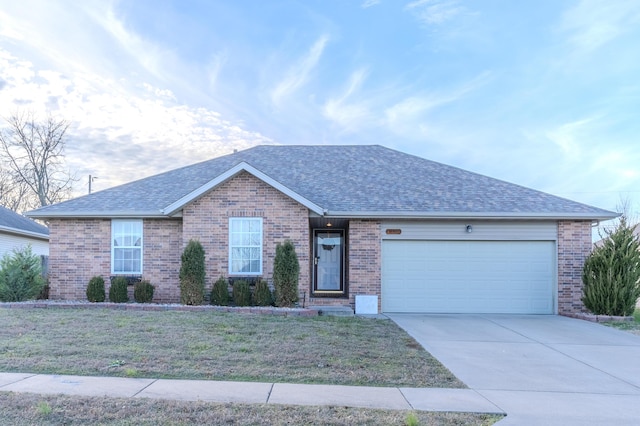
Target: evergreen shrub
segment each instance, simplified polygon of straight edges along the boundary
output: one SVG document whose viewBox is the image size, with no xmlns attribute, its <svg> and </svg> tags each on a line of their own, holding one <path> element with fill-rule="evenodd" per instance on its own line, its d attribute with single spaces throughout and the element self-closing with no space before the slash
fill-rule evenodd
<svg viewBox="0 0 640 426">
<path fill-rule="evenodd" d="M 128 282 L 126 278 L 122 276 L 118 276 L 111 279 L 111 284 L 109 290 L 109 298 L 110 302 L 117 303 L 125 303 L 129 301 L 127 288 Z"/>
<path fill-rule="evenodd" d="M 205 254 L 204 249 L 199 241 L 191 239 L 185 248 L 181 257 L 182 262 L 179 276 L 180 278 L 181 303 L 187 305 L 200 305 L 204 302 L 205 284 Z"/>
<path fill-rule="evenodd" d="M 250 287 L 249 283 L 245 280 L 238 280 L 233 283 L 232 289 L 233 297 L 235 306 L 249 306 L 251 303 L 251 294 Z"/>
<path fill-rule="evenodd" d="M 227 306 L 229 305 L 229 297 L 228 283 L 226 279 L 221 276 L 214 284 L 211 293 L 210 298 L 210 302 L 212 305 Z"/>
<path fill-rule="evenodd" d="M 5 254 L 0 261 L 0 301 L 9 302 L 17 302 L 32 299 L 39 295 L 45 285 L 45 280 L 42 274 L 41 257 L 32 253 L 31 245 L 28 245 L 23 248 L 15 249 L 10 253 Z"/>
<path fill-rule="evenodd" d="M 640 296 L 640 241 L 634 233 L 635 226 L 629 226 L 626 218 L 623 214 L 618 225 L 614 230 L 606 231 L 607 237 L 603 239 L 601 245 L 596 246 L 585 261 L 582 274 L 583 286 L 583 295 L 582 300 L 586 308 L 596 315 L 629 316 L 633 314 L 637 301 Z"/>
<path fill-rule="evenodd" d="M 150 303 L 153 299 L 154 292 L 155 288 L 149 281 L 143 280 L 134 284 L 134 298 L 135 302 L 140 303 Z"/>
<path fill-rule="evenodd" d="M 99 276 L 95 276 L 90 279 L 86 291 L 87 300 L 90 302 L 104 302 L 106 298 L 105 287 L 105 283 L 103 277 Z"/>
<path fill-rule="evenodd" d="M 278 243 L 276 247 L 276 253 L 274 261 L 273 279 L 275 290 L 276 305 L 282 307 L 291 307 L 298 299 L 298 288 L 299 272 L 300 268 L 294 245 L 290 240 L 286 240 L 283 244 Z"/>
<path fill-rule="evenodd" d="M 262 279 L 258 279 L 255 286 L 253 296 L 253 304 L 256 306 L 271 306 L 273 303 L 273 297 L 268 285 L 266 281 Z"/>
</svg>

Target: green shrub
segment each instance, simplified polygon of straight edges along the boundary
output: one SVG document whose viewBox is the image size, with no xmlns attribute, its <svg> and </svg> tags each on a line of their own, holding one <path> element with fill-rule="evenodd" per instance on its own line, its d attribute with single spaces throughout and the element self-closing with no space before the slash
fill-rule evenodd
<svg viewBox="0 0 640 426">
<path fill-rule="evenodd" d="M 150 303 L 153 299 L 154 292 L 155 288 L 149 281 L 144 281 L 144 280 L 134 284 L 134 298 L 135 302 L 140 303 Z"/>
<path fill-rule="evenodd" d="M 636 302 L 640 296 L 640 242 L 634 234 L 635 226 L 628 226 L 626 218 L 623 214 L 617 227 L 612 231 L 606 231 L 607 237 L 602 240 L 602 244 L 596 247 L 585 261 L 582 275 L 583 285 L 583 295 L 582 300 L 586 308 L 596 315 L 604 315 L 627 316 L 632 315 L 635 309 Z"/>
<path fill-rule="evenodd" d="M 86 294 L 88 302 L 104 302 L 106 298 L 105 287 L 105 283 L 103 277 L 99 276 L 94 276 L 90 280 L 86 290 Z"/>
<path fill-rule="evenodd" d="M 182 262 L 179 276 L 180 278 L 181 303 L 187 305 L 200 305 L 204 302 L 205 282 L 205 252 L 200 242 L 196 240 L 190 240 L 184 250 L 181 258 Z"/>
<path fill-rule="evenodd" d="M 129 300 L 128 296 L 128 292 L 127 288 L 128 282 L 126 278 L 122 276 L 118 276 L 111 279 L 111 284 L 109 290 L 109 300 L 114 303 L 125 303 Z"/>
<path fill-rule="evenodd" d="M 226 279 L 221 276 L 214 284 L 211 293 L 210 300 L 211 305 L 229 306 L 229 297 L 228 283 Z"/>
<path fill-rule="evenodd" d="M 251 294 L 250 287 L 249 283 L 245 280 L 238 280 L 233 283 L 232 288 L 233 298 L 235 306 L 249 306 L 251 303 Z"/>
<path fill-rule="evenodd" d="M 273 279 L 275 290 L 276 305 L 282 307 L 291 307 L 298 299 L 299 264 L 293 243 L 289 239 L 282 244 L 278 243 L 275 256 L 274 263 Z"/>
<path fill-rule="evenodd" d="M 28 245 L 21 249 L 14 249 L 11 254 L 6 253 L 0 261 L 0 301 L 9 302 L 22 301 L 35 298 L 42 290 L 45 284 L 41 271 L 41 257 L 32 253 L 31 246 Z"/>
<path fill-rule="evenodd" d="M 253 296 L 253 304 L 256 306 L 271 306 L 273 303 L 273 297 L 266 280 L 258 279 L 255 286 Z"/>
</svg>

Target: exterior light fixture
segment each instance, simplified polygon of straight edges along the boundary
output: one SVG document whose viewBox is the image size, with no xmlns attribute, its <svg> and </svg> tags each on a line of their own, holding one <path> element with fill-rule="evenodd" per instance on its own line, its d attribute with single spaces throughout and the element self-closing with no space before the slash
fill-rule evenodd
<svg viewBox="0 0 640 426">
<path fill-rule="evenodd" d="M 331 222 L 327 222 L 326 226 L 328 227 L 332 227 L 333 226 Z"/>
<path fill-rule="evenodd" d="M 473 230 L 473 226 L 469 224 L 465 227 L 467 233 L 471 233 Z"/>
</svg>

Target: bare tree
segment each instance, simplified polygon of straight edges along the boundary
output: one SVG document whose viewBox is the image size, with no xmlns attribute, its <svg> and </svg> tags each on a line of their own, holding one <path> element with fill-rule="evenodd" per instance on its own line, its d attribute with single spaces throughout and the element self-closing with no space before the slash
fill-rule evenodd
<svg viewBox="0 0 640 426">
<path fill-rule="evenodd" d="M 72 184 L 76 180 L 64 165 L 64 159 L 65 135 L 69 125 L 67 121 L 49 116 L 42 122 L 38 121 L 34 113 L 30 111 L 15 114 L 5 120 L 9 126 L 0 131 L 0 154 L 5 165 L 3 169 L 10 193 L 8 197 L 19 210 L 40 207 L 68 199 L 71 194 Z M 23 201 L 16 204 L 16 198 Z"/>
<path fill-rule="evenodd" d="M 14 174 L 6 167 L 0 164 L 0 205 L 17 212 L 22 212 L 37 207 L 37 205 L 31 202 L 36 198 L 28 196 L 29 188 L 24 182 L 16 181 Z"/>
</svg>

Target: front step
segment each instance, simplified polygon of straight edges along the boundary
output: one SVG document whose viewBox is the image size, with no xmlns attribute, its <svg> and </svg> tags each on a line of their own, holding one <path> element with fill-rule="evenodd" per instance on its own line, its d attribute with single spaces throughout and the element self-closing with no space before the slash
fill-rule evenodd
<svg viewBox="0 0 640 426">
<path fill-rule="evenodd" d="M 310 306 L 309 309 L 315 309 L 319 311 L 319 315 L 326 316 L 354 316 L 354 310 L 347 306 Z"/>
</svg>

